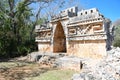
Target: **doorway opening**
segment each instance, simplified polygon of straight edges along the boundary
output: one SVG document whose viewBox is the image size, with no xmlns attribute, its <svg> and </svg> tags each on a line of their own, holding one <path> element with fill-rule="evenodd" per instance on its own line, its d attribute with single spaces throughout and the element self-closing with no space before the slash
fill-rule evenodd
<svg viewBox="0 0 120 80">
<path fill-rule="evenodd" d="M 64 30 L 61 23 L 59 22 L 58 22 L 54 33 L 53 42 L 53 53 L 59 53 L 66 52 L 66 37 L 64 31 Z"/>
</svg>

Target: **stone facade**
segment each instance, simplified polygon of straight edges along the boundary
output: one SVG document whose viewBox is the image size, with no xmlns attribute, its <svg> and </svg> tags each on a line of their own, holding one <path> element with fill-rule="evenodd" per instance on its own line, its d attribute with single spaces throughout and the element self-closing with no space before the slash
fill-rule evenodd
<svg viewBox="0 0 120 80">
<path fill-rule="evenodd" d="M 92 8 L 92 9 L 78 11 L 78 8 L 76 7 L 73 7 L 69 8 L 60 12 L 59 14 L 54 16 L 50 21 L 42 25 L 37 25 L 35 29 L 35 30 L 38 35 L 36 38 L 36 42 L 38 43 L 38 50 L 41 52 L 46 52 L 44 53 L 50 52 L 54 54 L 63 53 L 64 53 L 67 55 L 77 56 L 80 57 L 84 58 L 85 57 L 91 57 L 93 58 L 106 56 L 106 50 L 109 50 L 111 45 L 112 40 L 111 37 L 111 30 L 110 32 L 111 21 L 103 16 L 103 15 L 99 13 L 99 12 L 96 8 Z"/>
</svg>

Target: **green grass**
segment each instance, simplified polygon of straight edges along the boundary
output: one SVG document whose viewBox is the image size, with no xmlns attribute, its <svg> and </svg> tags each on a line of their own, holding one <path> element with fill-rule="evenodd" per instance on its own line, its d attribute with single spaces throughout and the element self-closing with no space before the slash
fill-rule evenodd
<svg viewBox="0 0 120 80">
<path fill-rule="evenodd" d="M 24 79 L 26 80 L 70 80 L 73 74 L 76 73 L 75 71 L 71 70 L 50 70 L 52 71 L 48 71 L 44 73 L 39 75 L 40 76 L 28 78 Z"/>
<path fill-rule="evenodd" d="M 16 67 L 18 65 L 16 63 L 12 62 L 0 62 L 0 68 L 7 68 Z"/>
<path fill-rule="evenodd" d="M 9 62 L 0 62 L 0 68 L 10 68 L 23 66 L 29 65 L 33 65 L 33 64 L 22 62 L 16 62 L 18 61 L 11 62 L 7 61 Z"/>
<path fill-rule="evenodd" d="M 27 75 L 29 76 L 23 76 L 23 80 L 70 80 L 73 74 L 77 72 L 73 70 L 69 70 L 65 69 L 67 70 L 53 69 L 54 68 L 50 69 L 44 71 L 44 68 L 42 72 L 41 68 L 40 69 L 37 67 L 41 67 L 38 65 L 33 63 L 17 62 L 16 61 L 14 62 L 0 62 L 0 69 L 4 68 L 2 69 L 8 69 L 13 68 L 14 71 L 14 68 L 12 67 L 20 67 L 22 69 L 21 65 L 22 66 L 24 67 L 25 65 L 27 69 L 28 66 L 28 70 L 30 68 L 36 68 L 34 69 L 33 69 L 33 73 L 31 74 L 34 74 L 34 70 L 37 70 L 36 73 L 37 71 L 38 75 L 34 76 L 29 75 L 31 76 Z"/>
</svg>

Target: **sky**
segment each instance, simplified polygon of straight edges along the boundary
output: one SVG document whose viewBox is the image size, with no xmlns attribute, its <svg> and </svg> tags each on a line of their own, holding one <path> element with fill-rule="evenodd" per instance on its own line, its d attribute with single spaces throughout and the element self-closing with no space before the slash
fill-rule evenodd
<svg viewBox="0 0 120 80">
<path fill-rule="evenodd" d="M 120 0 L 72 0 L 72 1 L 71 5 L 70 2 L 69 1 L 71 0 L 65 0 L 66 4 L 65 2 L 64 8 L 62 8 L 59 10 L 58 11 L 59 13 L 62 9 L 63 10 L 70 7 L 77 6 L 79 7 L 77 8 L 81 7 L 85 9 L 96 8 L 98 9 L 100 13 L 104 15 L 104 16 L 108 18 L 113 22 L 117 20 L 118 19 L 120 19 Z M 32 6 L 37 7 L 39 6 L 35 4 L 36 5 L 32 5 Z M 53 6 L 55 5 L 54 3 Z M 67 3 L 68 1 L 69 3 Z M 58 1 L 59 3 L 59 0 Z"/>
<path fill-rule="evenodd" d="M 112 20 L 110 21 L 114 21 L 113 22 L 117 20 L 118 19 L 120 19 L 120 0 L 80 0 L 80 2 L 84 8 L 89 9 L 90 8 L 94 8 L 95 7 L 96 9 L 97 7 L 100 12 L 101 13 L 106 17 L 110 19 Z"/>
</svg>

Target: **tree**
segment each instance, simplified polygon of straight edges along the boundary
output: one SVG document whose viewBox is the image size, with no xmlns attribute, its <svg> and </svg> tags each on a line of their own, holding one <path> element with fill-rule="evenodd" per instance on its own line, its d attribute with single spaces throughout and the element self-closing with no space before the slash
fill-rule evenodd
<svg viewBox="0 0 120 80">
<path fill-rule="evenodd" d="M 17 56 L 23 53 L 26 53 L 27 52 L 29 48 L 27 46 L 29 45 L 25 45 L 26 43 L 26 42 L 30 41 L 29 36 L 30 35 L 28 35 L 31 28 L 31 23 L 30 25 L 31 21 L 30 18 L 32 14 L 31 10 L 28 6 L 26 2 L 26 0 L 21 1 L 19 0 L 2 0 L 4 1 L 0 1 L 0 20 L 1 18 L 0 25 L 1 25 L 0 28 L 0 53 L 2 57 L 3 55 L 9 57 L 9 56 L 12 57 Z"/>
<path fill-rule="evenodd" d="M 34 29 L 39 19 L 39 16 L 42 9 L 50 4 L 53 0 L 4 0 L 0 1 L 0 21 L 1 19 L 0 23 L 1 27 L 0 25 L 0 56 L 13 57 L 18 56 L 22 54 L 24 54 L 28 52 L 30 52 L 34 50 L 35 50 L 36 46 L 35 48 L 35 40 L 34 42 L 35 37 L 34 33 Z M 29 6 L 34 3 L 35 5 L 36 3 L 40 5 L 38 10 L 36 14 L 35 15 L 32 13 L 32 9 Z M 35 20 L 31 20 L 32 15 L 33 16 L 35 17 Z M 44 3 L 44 7 L 43 5 Z"/>
<path fill-rule="evenodd" d="M 116 26 L 115 31 L 115 33 L 113 45 L 116 47 L 120 47 L 120 25 L 118 26 Z"/>
<path fill-rule="evenodd" d="M 114 37 L 113 46 L 118 47 L 120 47 L 120 19 L 117 19 L 117 20 L 113 22 L 114 27 L 115 25 Z"/>
</svg>

